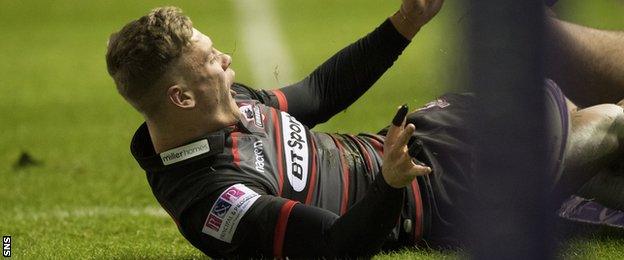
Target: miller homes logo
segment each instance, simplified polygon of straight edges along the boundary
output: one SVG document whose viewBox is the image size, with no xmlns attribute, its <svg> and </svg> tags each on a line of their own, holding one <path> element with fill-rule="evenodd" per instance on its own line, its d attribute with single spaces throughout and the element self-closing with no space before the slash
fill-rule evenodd
<svg viewBox="0 0 624 260">
<path fill-rule="evenodd" d="M 160 154 L 161 159 L 164 165 L 168 165 L 191 158 L 211 151 L 207 140 L 203 138 L 203 140 L 198 141 L 176 148 L 166 151 Z"/>
</svg>

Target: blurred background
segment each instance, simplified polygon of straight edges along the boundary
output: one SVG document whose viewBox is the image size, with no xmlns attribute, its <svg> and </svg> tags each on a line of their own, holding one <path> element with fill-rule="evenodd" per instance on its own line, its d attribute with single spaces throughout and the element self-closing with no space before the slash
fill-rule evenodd
<svg viewBox="0 0 624 260">
<path fill-rule="evenodd" d="M 273 88 L 287 85 L 301 79 L 338 50 L 374 29 L 398 8 L 400 1 L 374 0 L 315 0 L 147 1 L 122 1 L 36 0 L 22 1 L 0 0 L 0 207 L 0 234 L 13 236 L 13 256 L 31 258 L 67 256 L 86 257 L 195 258 L 202 254 L 188 245 L 178 233 L 174 224 L 158 206 L 149 189 L 143 173 L 129 153 L 130 138 L 142 121 L 140 116 L 120 97 L 107 73 L 104 58 L 108 35 L 157 6 L 174 5 L 183 9 L 198 29 L 211 37 L 216 47 L 232 56 L 237 81 L 258 88 Z M 439 15 L 419 33 L 397 62 L 363 98 L 325 124 L 315 127 L 317 131 L 344 132 L 375 132 L 388 122 L 396 106 L 406 102 L 414 109 L 443 93 L 463 87 L 462 72 L 468 67 L 462 47 L 465 18 L 479 12 L 464 7 L 457 1 L 447 1 Z M 561 19 L 601 29 L 624 30 L 624 0 L 560 0 L 554 9 Z"/>
</svg>

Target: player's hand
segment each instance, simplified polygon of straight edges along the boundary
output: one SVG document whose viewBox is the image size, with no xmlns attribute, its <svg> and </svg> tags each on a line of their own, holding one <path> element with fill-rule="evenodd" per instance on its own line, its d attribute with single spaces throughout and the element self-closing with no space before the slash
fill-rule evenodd
<svg viewBox="0 0 624 260">
<path fill-rule="evenodd" d="M 438 13 L 442 6 L 444 0 L 402 0 L 402 3 L 398 11 L 389 18 L 392 23 L 399 33 L 409 40 L 413 38 L 420 28 L 428 22 Z"/>
<path fill-rule="evenodd" d="M 444 0 L 403 0 L 399 11 L 405 18 L 410 23 L 416 28 L 420 28 L 431 20 L 440 10 L 443 4 Z"/>
<path fill-rule="evenodd" d="M 408 153 L 408 149 L 407 145 L 410 138 L 415 131 L 415 127 L 412 123 L 406 126 L 405 118 L 408 109 L 406 105 L 402 105 L 399 109 L 387 133 L 384 148 L 382 174 L 386 182 L 391 186 L 395 188 L 403 188 L 410 184 L 416 176 L 425 175 L 431 173 L 431 168 L 424 165 L 417 164 L 412 159 Z"/>
</svg>

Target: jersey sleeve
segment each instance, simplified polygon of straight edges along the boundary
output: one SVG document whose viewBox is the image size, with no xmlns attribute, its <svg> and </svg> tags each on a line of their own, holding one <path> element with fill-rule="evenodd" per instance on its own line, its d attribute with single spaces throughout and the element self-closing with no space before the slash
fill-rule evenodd
<svg viewBox="0 0 624 260">
<path fill-rule="evenodd" d="M 231 86 L 237 93 L 249 98 L 256 99 L 267 105 L 289 113 L 311 129 L 317 124 L 325 122 L 337 113 L 345 109 L 365 93 L 383 74 L 390 67 L 410 42 L 399 33 L 388 19 L 372 32 L 339 51 L 318 67 L 304 79 L 294 84 L 277 89 L 269 90 L 256 90 L 238 83 Z"/>
<path fill-rule="evenodd" d="M 240 183 L 229 186 L 215 196 L 210 196 L 199 200 L 185 212 L 183 219 L 184 233 L 191 243 L 211 257 L 271 257 L 352 256 L 371 255 L 378 251 L 396 223 L 399 217 L 403 200 L 403 189 L 393 189 L 381 178 L 377 178 L 363 199 L 341 216 L 320 208 L 306 205 L 280 197 L 264 194 L 257 189 Z"/>
<path fill-rule="evenodd" d="M 331 57 L 300 82 L 272 91 L 279 102 L 279 108 L 285 108 L 287 112 L 295 117 L 310 128 L 329 119 L 337 113 L 345 109 L 359 98 L 372 86 L 395 61 L 410 42 L 397 31 L 390 21 L 388 19 L 372 32 L 341 50 Z"/>
</svg>

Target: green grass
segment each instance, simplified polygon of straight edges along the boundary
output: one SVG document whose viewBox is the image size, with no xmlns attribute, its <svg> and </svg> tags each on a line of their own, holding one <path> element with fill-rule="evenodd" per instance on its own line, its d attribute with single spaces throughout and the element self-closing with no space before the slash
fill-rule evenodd
<svg viewBox="0 0 624 260">
<path fill-rule="evenodd" d="M 0 0 L 0 91 L 0 206 L 0 234 L 13 236 L 13 255 L 17 258 L 203 258 L 202 253 L 193 248 L 179 235 L 173 222 L 161 211 L 152 196 L 143 173 L 129 154 L 128 145 L 133 132 L 142 120 L 118 95 L 105 70 L 104 57 L 107 36 L 130 20 L 143 14 L 153 7 L 173 3 L 169 1 L 42 1 L 20 1 Z M 447 6 L 431 24 L 425 27 L 391 70 L 361 99 L 344 113 L 315 129 L 321 131 L 360 132 L 374 131 L 385 125 L 396 106 L 406 102 L 415 107 L 461 83 L 462 58 L 461 35 L 463 13 L 454 1 L 448 1 Z M 323 1 L 278 0 L 276 6 L 284 35 L 295 62 L 295 78 L 301 78 L 336 51 L 369 31 L 395 10 L 399 1 L 363 0 Z M 176 1 L 193 19 L 196 27 L 210 35 L 221 50 L 229 50 L 243 46 L 242 38 L 232 2 L 212 1 Z M 624 28 L 624 22 L 621 16 L 624 6 L 616 0 L 595 2 L 590 5 L 580 0 L 562 2 L 563 17 L 590 25 L 611 29 Z M 562 255 L 581 258 L 621 258 L 624 247 L 620 238 L 599 237 L 575 240 Z M 405 250 L 378 257 L 425 259 L 453 258 L 455 254 L 432 251 Z M 238 81 L 254 85 L 250 76 L 251 67 L 242 52 L 236 52 L 233 57 Z M 23 151 L 42 162 L 40 166 L 16 170 L 13 165 Z"/>
</svg>

